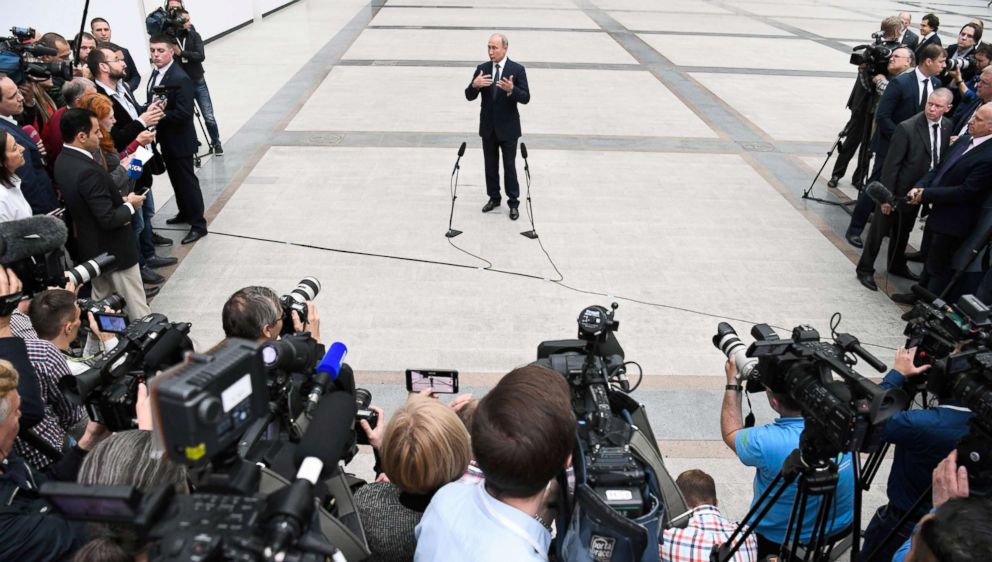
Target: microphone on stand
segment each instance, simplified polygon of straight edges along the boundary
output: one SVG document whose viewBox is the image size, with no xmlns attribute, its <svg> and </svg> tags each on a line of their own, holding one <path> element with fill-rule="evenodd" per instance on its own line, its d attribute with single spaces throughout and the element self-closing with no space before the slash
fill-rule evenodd
<svg viewBox="0 0 992 562">
<path fill-rule="evenodd" d="M 531 195 L 531 179 L 529 170 L 528 155 L 527 147 L 525 143 L 520 143 L 520 149 L 521 155 L 525 163 L 525 174 L 527 186 L 527 207 L 528 215 L 531 225 L 531 230 L 519 233 L 522 235 L 530 239 L 537 239 L 538 237 L 534 223 Z"/>
<path fill-rule="evenodd" d="M 449 217 L 449 228 L 445 235 L 449 239 L 459 235 L 463 232 L 452 228 L 454 207 L 457 197 L 458 175 L 460 168 L 460 160 L 465 152 L 467 144 L 466 142 L 462 142 L 459 148 L 455 165 L 452 174 L 453 186 L 451 190 L 452 197 L 450 214 Z"/>
</svg>

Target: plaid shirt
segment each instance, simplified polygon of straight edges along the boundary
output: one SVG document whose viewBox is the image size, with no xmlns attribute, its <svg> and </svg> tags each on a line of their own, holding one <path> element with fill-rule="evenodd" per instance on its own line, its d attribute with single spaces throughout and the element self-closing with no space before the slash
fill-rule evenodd
<svg viewBox="0 0 992 562">
<path fill-rule="evenodd" d="M 38 336 L 31 322 L 30 318 L 19 310 L 15 310 L 10 317 L 10 328 L 13 335 L 25 340 L 30 339 L 38 339 Z"/>
<path fill-rule="evenodd" d="M 709 562 L 713 546 L 726 542 L 736 529 L 736 525 L 724 518 L 716 507 L 711 505 L 702 505 L 694 508 L 686 528 L 672 528 L 664 531 L 663 543 L 660 547 L 659 552 L 663 562 Z M 757 562 L 757 541 L 752 534 L 735 554 L 732 560 L 736 562 Z"/>
<path fill-rule="evenodd" d="M 57 450 L 63 450 L 65 443 L 67 430 L 80 421 L 85 414 L 83 408 L 72 403 L 66 398 L 58 385 L 60 378 L 71 375 L 66 359 L 58 349 L 49 341 L 38 339 L 24 339 L 30 361 L 35 370 L 40 388 L 42 401 L 45 405 L 45 415 L 41 422 L 33 428 L 39 436 Z M 52 463 L 52 460 L 18 438 L 15 442 L 15 451 L 39 471 Z"/>
</svg>

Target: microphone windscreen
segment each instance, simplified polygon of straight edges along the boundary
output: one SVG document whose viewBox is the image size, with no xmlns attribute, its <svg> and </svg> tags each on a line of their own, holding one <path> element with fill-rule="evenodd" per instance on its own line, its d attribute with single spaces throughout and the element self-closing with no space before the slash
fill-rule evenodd
<svg viewBox="0 0 992 562">
<path fill-rule="evenodd" d="M 29 257 L 43 254 L 60 249 L 65 244 L 67 237 L 67 230 L 64 222 L 57 218 L 43 215 L 39 215 L 28 218 L 0 223 L 0 264 L 10 264 Z"/>
<path fill-rule="evenodd" d="M 528 159 L 528 154 L 527 149 L 525 143 L 521 143 L 520 146 L 521 150 L 521 154 L 524 159 Z"/>
<path fill-rule="evenodd" d="M 351 443 L 354 432 L 354 426 L 357 409 L 353 395 L 342 392 L 331 392 L 321 397 L 308 426 L 294 452 L 294 463 L 298 468 L 307 457 L 318 458 L 323 464 L 322 474 L 326 475 L 332 472 L 345 450 Z"/>
<path fill-rule="evenodd" d="M 865 187 L 866 195 L 878 204 L 891 204 L 893 200 L 893 195 L 880 181 L 872 181 Z"/>
<path fill-rule="evenodd" d="M 467 142 L 462 142 L 458 151 L 458 157 L 462 157 L 464 154 L 467 146 Z"/>
<path fill-rule="evenodd" d="M 335 380 L 338 376 L 340 372 L 343 360 L 347 354 L 347 347 L 342 342 L 334 342 L 330 347 L 321 360 L 316 369 L 316 373 L 328 376 L 331 380 Z"/>
<path fill-rule="evenodd" d="M 143 166 L 141 160 L 137 158 L 133 158 L 130 162 L 128 166 L 128 178 L 133 180 L 137 180 L 141 177 L 143 170 Z"/>
</svg>

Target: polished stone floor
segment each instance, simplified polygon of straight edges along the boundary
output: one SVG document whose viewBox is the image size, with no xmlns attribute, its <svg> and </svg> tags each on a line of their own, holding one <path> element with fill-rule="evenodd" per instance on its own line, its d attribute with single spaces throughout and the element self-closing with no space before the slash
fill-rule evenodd
<svg viewBox="0 0 992 562">
<path fill-rule="evenodd" d="M 908 9 L 915 25 L 928 10 L 940 14 L 945 45 L 970 16 L 987 14 L 984 0 L 946 0 L 942 3 L 875 0 L 505 0 L 498 5 L 482 0 L 304 0 L 208 45 L 207 74 L 227 154 L 205 159 L 199 174 L 209 211 L 211 236 L 175 253 L 183 258 L 151 308 L 192 324 L 192 333 L 204 349 L 222 337 L 219 309 L 233 290 L 258 283 L 285 294 L 302 276 L 317 275 L 324 287 L 318 298 L 324 340 L 346 342 L 350 362 L 387 412 L 403 400 L 402 370 L 415 367 L 459 369 L 464 387 L 481 394 L 504 372 L 533 360 L 538 342 L 574 336 L 576 316 L 587 305 L 619 302 L 620 342 L 646 375 L 639 393 L 674 471 L 700 465 L 717 474 L 722 502 L 733 515 L 741 516 L 750 495 L 750 471 L 739 466 L 719 439 L 718 411 L 722 392 L 722 358 L 709 342 L 718 321 L 730 321 L 746 339 L 752 324 L 764 322 L 787 331 L 799 323 L 812 324 L 826 337 L 832 314 L 842 314 L 841 331 L 853 333 L 886 363 L 902 340 L 901 309 L 881 292 L 867 292 L 854 278 L 855 251 L 841 237 L 848 218 L 843 209 L 801 199 L 849 114 L 844 106 L 855 73 L 848 61 L 850 47 L 869 37 L 883 17 Z M 511 223 L 507 210 L 481 215 L 485 196 L 477 101 L 469 104 L 462 94 L 493 30 L 509 36 L 508 57 L 526 66 L 533 101 L 520 109 L 532 183 L 533 210 L 540 243 L 517 234 L 530 228 L 526 213 Z M 460 172 L 453 226 L 465 233 L 449 242 L 450 174 L 461 142 L 469 143 Z M 156 183 L 160 225 L 176 211 L 167 181 Z M 852 196 L 848 183 L 830 191 L 821 176 L 812 195 L 838 201 Z M 878 485 L 866 497 L 866 514 L 881 500 Z M 759 423 L 772 418 L 767 406 L 760 406 Z M 891 278 L 890 290 L 906 289 L 902 280 Z M 524 161 L 516 164 L 524 186 Z"/>
</svg>

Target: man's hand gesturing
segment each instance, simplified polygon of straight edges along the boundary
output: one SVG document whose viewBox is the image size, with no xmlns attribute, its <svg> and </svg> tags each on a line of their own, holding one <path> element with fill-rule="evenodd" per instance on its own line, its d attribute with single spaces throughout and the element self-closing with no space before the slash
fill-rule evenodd
<svg viewBox="0 0 992 562">
<path fill-rule="evenodd" d="M 496 86 L 504 91 L 509 95 L 512 93 L 514 85 L 513 84 L 513 77 L 512 75 L 507 78 L 503 77 Z"/>
<path fill-rule="evenodd" d="M 481 69 L 472 82 L 472 86 L 477 89 L 481 89 L 486 88 L 491 86 L 493 82 L 491 75 L 485 74 Z"/>
</svg>

